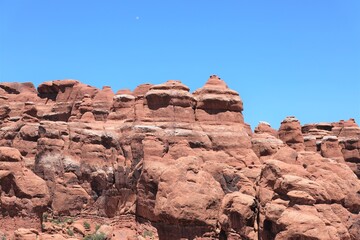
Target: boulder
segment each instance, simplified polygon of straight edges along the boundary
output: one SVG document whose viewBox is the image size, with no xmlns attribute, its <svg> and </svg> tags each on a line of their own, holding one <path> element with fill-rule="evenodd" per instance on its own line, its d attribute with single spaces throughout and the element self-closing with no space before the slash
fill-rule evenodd
<svg viewBox="0 0 360 240">
<path fill-rule="evenodd" d="M 21 153 L 17 149 L 9 147 L 0 147 L 0 161 L 9 162 L 20 162 L 22 159 Z"/>
</svg>

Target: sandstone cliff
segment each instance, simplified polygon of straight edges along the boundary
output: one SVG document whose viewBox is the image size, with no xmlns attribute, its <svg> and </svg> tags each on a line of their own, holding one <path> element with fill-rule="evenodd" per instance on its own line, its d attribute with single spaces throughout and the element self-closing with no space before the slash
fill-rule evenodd
<svg viewBox="0 0 360 240">
<path fill-rule="evenodd" d="M 228 88 L 225 82 L 216 76 L 211 76 L 204 86 L 193 93 L 179 81 L 171 81 L 157 85 L 144 84 L 137 87 L 134 91 L 120 90 L 115 93 L 109 86 L 100 90 L 74 80 L 60 80 L 41 83 L 36 90 L 32 83 L 0 83 L 0 235 L 10 239 L 237 239 L 360 239 L 360 129 L 353 119 L 332 123 L 309 124 L 302 126 L 294 116 L 286 118 L 277 132 L 267 122 L 261 122 L 252 133 L 249 125 L 244 123 L 242 101 L 238 93 Z"/>
</svg>

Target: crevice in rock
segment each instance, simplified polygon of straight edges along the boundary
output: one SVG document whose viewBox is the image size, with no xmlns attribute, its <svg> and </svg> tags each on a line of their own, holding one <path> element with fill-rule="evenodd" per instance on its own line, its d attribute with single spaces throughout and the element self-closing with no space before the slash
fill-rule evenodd
<svg viewBox="0 0 360 240">
<path fill-rule="evenodd" d="M 0 85 L 0 88 L 4 89 L 7 93 L 12 94 L 19 94 L 20 92 L 15 89 L 4 85 Z"/>
</svg>

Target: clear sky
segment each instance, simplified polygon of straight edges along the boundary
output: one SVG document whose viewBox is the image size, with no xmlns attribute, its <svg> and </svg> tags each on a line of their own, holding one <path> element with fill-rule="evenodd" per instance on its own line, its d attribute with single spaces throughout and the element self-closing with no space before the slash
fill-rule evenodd
<svg viewBox="0 0 360 240">
<path fill-rule="evenodd" d="M 353 118 L 360 123 L 360 0 L 275 0 L 271 1 L 241 0 L 105 0 L 101 1 L 79 0 L 0 0 L 0 81 L 32 81 L 35 85 L 50 80 L 72 78 L 100 88 L 104 85 L 110 85 L 114 91 L 124 88 L 133 89 L 141 83 L 161 83 L 171 79 L 179 79 L 193 91 L 202 86 L 211 74 L 216 74 L 226 81 L 229 87 L 239 92 L 244 102 L 245 121 L 255 127 L 259 121 L 267 121 L 276 129 L 284 117 L 294 115 L 303 123 L 330 121 Z"/>
</svg>

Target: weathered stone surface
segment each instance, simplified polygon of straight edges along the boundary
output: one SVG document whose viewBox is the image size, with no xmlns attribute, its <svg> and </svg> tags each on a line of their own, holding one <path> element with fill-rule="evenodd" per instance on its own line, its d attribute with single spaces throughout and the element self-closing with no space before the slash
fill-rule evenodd
<svg viewBox="0 0 360 240">
<path fill-rule="evenodd" d="M 37 239 L 39 234 L 37 230 L 33 229 L 30 229 L 20 228 L 14 232 L 15 238 L 13 239 L 18 240 L 32 240 Z"/>
<path fill-rule="evenodd" d="M 261 120 L 256 128 L 255 126 L 254 133 L 260 134 L 263 133 L 267 133 L 275 137 L 279 136 L 278 135 L 277 131 L 275 129 L 271 128 L 271 125 L 269 123 L 262 121 Z"/>
<path fill-rule="evenodd" d="M 0 161 L 9 162 L 20 162 L 22 159 L 20 152 L 17 149 L 9 147 L 0 147 Z"/>
<path fill-rule="evenodd" d="M 197 104 L 197 108 L 202 109 L 219 111 L 224 110 L 237 111 L 241 112 L 243 109 L 243 105 L 238 93 L 234 91 L 229 89 L 225 82 L 215 75 L 212 75 L 206 83 L 204 87 L 199 89 L 194 92 L 198 102 Z"/>
<path fill-rule="evenodd" d="M 220 213 L 219 219 L 220 223 L 222 229 L 228 232 L 233 233 L 232 237 L 238 236 L 240 240 L 242 238 L 255 239 L 257 236 L 256 230 L 254 228 L 255 222 L 257 219 L 257 203 L 254 197 L 238 192 L 235 192 L 228 194 L 223 198 Z"/>
<path fill-rule="evenodd" d="M 343 155 L 340 148 L 338 140 L 336 136 L 324 136 L 321 143 L 321 155 L 325 157 L 336 159 L 340 160 L 338 161 L 343 161 Z"/>
<path fill-rule="evenodd" d="M 306 149 L 319 152 L 322 156 L 332 158 L 338 161 L 344 160 L 357 176 L 360 177 L 360 147 L 359 143 L 360 135 L 360 127 L 356 124 L 354 119 L 350 119 L 346 121 L 342 120 L 339 122 L 329 123 L 309 124 L 302 127 L 302 131 L 304 135 Z"/>
<path fill-rule="evenodd" d="M 243 104 L 238 93 L 230 89 L 222 79 L 213 74 L 204 86 L 193 93 L 179 81 L 173 80 L 158 85 L 142 84 L 133 91 L 120 89 L 115 95 L 110 87 L 104 87 L 100 90 L 75 80 L 56 80 L 40 84 L 37 89 L 31 83 L 0 83 L 0 230 L 8 239 L 82 239 L 104 233 L 108 239 L 353 239 L 360 239 L 360 181 L 360 129 L 353 119 L 332 123 L 307 124 L 301 127 L 300 122 L 294 117 L 285 118 L 277 132 L 267 122 L 260 122 L 253 132 L 242 116 Z"/>
<path fill-rule="evenodd" d="M 89 202 L 90 197 L 86 191 L 82 187 L 78 185 L 74 185 L 66 187 L 61 184 L 56 184 L 54 191 L 54 199 L 52 203 L 52 207 L 53 211 L 57 214 L 64 215 L 74 215 L 80 213 L 81 209 L 86 208 L 86 204 Z"/>
<path fill-rule="evenodd" d="M 253 135 L 251 140 L 252 144 L 252 148 L 258 157 L 267 156 L 275 154 L 280 148 L 284 146 L 284 143 L 279 139 L 267 133 L 257 133 Z"/>
<path fill-rule="evenodd" d="M 259 198 L 262 208 L 260 208 L 260 227 L 263 239 L 268 239 L 274 236 L 280 239 L 290 239 L 300 235 L 303 238 L 326 239 L 350 239 L 350 232 L 347 223 L 335 218 L 336 214 L 331 208 L 331 204 L 338 204 L 348 215 L 357 214 L 359 211 L 357 202 L 360 196 L 356 193 L 360 187 L 359 182 L 356 177 L 344 163 L 337 163 L 328 159 L 325 159 L 316 153 L 302 152 L 297 159 L 297 164 L 280 163 L 274 160 L 270 160 L 265 163 L 259 182 Z M 325 217 L 317 210 L 321 207 L 325 207 L 332 217 Z M 319 236 L 318 228 L 325 233 Z M 342 174 L 348 174 L 347 178 Z"/>
<path fill-rule="evenodd" d="M 304 139 L 301 130 L 300 122 L 294 117 L 286 117 L 281 123 L 281 125 L 279 131 L 279 138 L 289 146 L 294 149 L 298 151 L 304 150 L 305 148 L 304 143 Z"/>
</svg>

